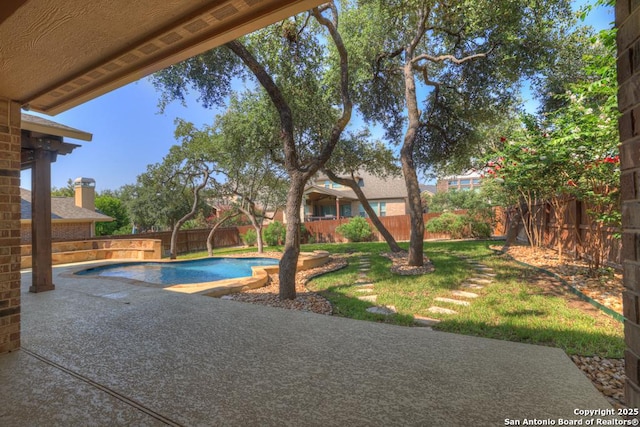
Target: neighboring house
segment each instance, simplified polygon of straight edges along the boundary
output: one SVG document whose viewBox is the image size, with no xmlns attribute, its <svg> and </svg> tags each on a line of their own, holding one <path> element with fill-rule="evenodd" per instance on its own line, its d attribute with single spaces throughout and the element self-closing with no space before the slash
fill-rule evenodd
<svg viewBox="0 0 640 427">
<path fill-rule="evenodd" d="M 367 216 L 355 193 L 349 188 L 336 183 L 325 176 L 319 174 L 307 187 L 304 193 L 302 218 L 304 222 L 326 219 L 334 219 L 359 216 L 363 217 Z M 386 216 L 403 215 L 408 213 L 408 197 L 405 182 L 402 176 L 384 178 L 379 178 L 364 172 L 359 172 L 356 176 L 360 187 L 374 210 L 378 216 Z"/>
<path fill-rule="evenodd" d="M 425 195 L 432 196 L 436 194 L 437 190 L 437 186 L 433 185 L 419 184 L 420 191 L 423 196 Z"/>
<path fill-rule="evenodd" d="M 95 181 L 90 178 L 78 178 L 74 181 L 75 197 L 51 197 L 52 240 L 79 240 L 95 236 L 95 222 L 113 222 L 113 218 L 95 211 Z M 31 220 L 32 216 L 31 191 L 20 188 L 21 200 L 21 244 L 31 244 Z"/>
<path fill-rule="evenodd" d="M 477 170 L 470 170 L 461 175 L 449 176 L 438 179 L 436 186 L 437 188 L 437 192 L 447 192 L 452 190 L 465 191 L 474 190 L 480 188 L 481 184 L 482 172 Z"/>
</svg>

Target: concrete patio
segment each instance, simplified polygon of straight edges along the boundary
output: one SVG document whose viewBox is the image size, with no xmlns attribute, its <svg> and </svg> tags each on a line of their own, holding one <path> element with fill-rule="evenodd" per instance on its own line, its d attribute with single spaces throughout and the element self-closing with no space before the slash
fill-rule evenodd
<svg viewBox="0 0 640 427">
<path fill-rule="evenodd" d="M 29 293 L 30 273 L 22 273 L 22 350 L 0 356 L 0 425 L 14 426 L 215 425 L 344 425 L 489 426 L 506 425 L 505 419 L 577 419 L 574 410 L 612 409 L 608 403 L 561 350 L 550 348 L 436 332 L 423 328 L 407 328 L 271 308 L 101 279 L 81 279 L 60 277 L 69 267 L 54 268 L 55 291 L 36 294 Z"/>
</svg>

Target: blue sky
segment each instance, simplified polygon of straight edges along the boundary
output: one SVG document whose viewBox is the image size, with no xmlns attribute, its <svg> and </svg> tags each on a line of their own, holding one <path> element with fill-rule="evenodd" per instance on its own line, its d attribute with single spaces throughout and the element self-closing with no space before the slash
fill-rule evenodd
<svg viewBox="0 0 640 427">
<path fill-rule="evenodd" d="M 116 189 L 123 185 L 135 183 L 137 176 L 145 171 L 148 164 L 159 162 L 176 141 L 173 135 L 175 119 L 179 117 L 192 122 L 199 126 L 212 123 L 217 111 L 202 108 L 196 100 L 195 96 L 188 100 L 186 108 L 174 101 L 161 115 L 157 106 L 159 95 L 148 80 L 142 79 L 53 117 L 43 116 L 52 120 L 93 134 L 93 141 L 87 142 L 67 139 L 68 142 L 82 144 L 71 155 L 59 156 L 56 162 L 52 164 L 52 186 L 59 187 L 65 186 L 68 180 L 81 176 L 95 178 L 97 190 Z M 597 29 L 606 28 L 614 18 L 612 8 L 598 8 L 588 18 L 586 23 Z M 21 187 L 30 188 L 30 171 L 23 171 Z"/>
</svg>

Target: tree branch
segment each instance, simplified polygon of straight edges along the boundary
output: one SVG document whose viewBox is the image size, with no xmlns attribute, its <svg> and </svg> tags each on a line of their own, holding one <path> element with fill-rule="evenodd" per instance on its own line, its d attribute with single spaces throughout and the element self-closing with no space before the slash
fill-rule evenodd
<svg viewBox="0 0 640 427">
<path fill-rule="evenodd" d="M 453 55 L 448 54 L 446 55 L 433 56 L 428 54 L 423 54 L 419 55 L 412 59 L 412 64 L 416 64 L 420 61 L 426 60 L 435 63 L 440 63 L 448 60 L 449 61 L 459 65 L 465 62 L 480 58 L 484 58 L 493 50 L 491 49 L 484 53 L 480 53 L 472 55 L 467 56 L 462 58 L 457 58 Z"/>
</svg>

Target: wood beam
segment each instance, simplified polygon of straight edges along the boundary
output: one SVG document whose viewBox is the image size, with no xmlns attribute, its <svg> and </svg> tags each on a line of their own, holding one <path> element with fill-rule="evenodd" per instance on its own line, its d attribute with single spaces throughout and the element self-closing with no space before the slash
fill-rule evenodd
<svg viewBox="0 0 640 427">
<path fill-rule="evenodd" d="M 52 279 L 52 245 L 51 208 L 51 166 L 52 158 L 55 159 L 55 153 L 41 149 L 35 149 L 32 164 L 32 219 L 31 223 L 32 231 L 32 284 L 28 291 L 36 293 L 55 289 Z"/>
</svg>

